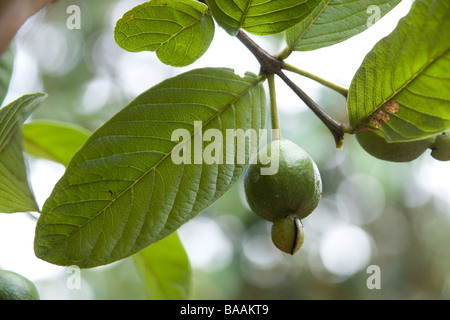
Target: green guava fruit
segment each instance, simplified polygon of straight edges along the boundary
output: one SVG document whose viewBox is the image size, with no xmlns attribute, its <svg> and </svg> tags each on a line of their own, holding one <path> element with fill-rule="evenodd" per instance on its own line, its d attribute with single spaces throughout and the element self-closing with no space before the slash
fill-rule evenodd
<svg viewBox="0 0 450 320">
<path fill-rule="evenodd" d="M 434 158 L 441 161 L 449 161 L 450 159 L 450 130 L 449 130 L 447 131 L 446 131 L 441 134 L 437 135 L 433 144 L 430 148 L 432 150 L 431 155 Z"/>
<path fill-rule="evenodd" d="M 302 219 L 309 215 L 317 206 L 322 194 L 322 186 L 320 174 L 316 165 L 309 155 L 300 147 L 291 141 L 284 139 L 274 140 L 259 150 L 257 160 L 252 162 L 247 169 L 244 178 L 244 185 L 247 202 L 252 211 L 261 217 L 269 221 L 274 221 L 278 218 L 283 218 L 290 215 L 299 219 Z M 270 164 L 264 164 L 266 154 L 270 160 Z M 264 172 L 270 165 L 273 170 L 270 172 Z"/>
<path fill-rule="evenodd" d="M 4 270 L 0 270 L 0 300 L 39 300 L 40 298 L 37 289 L 33 283 L 28 279 L 14 272 Z"/>
<path fill-rule="evenodd" d="M 382 160 L 394 162 L 408 162 L 417 158 L 425 152 L 429 148 L 433 141 L 431 137 L 423 140 L 389 143 L 382 137 L 372 131 L 363 131 L 356 133 L 356 138 L 361 147 L 368 153 L 377 158 Z"/>
<path fill-rule="evenodd" d="M 275 220 L 272 226 L 271 231 L 271 236 L 273 244 L 281 251 L 289 254 L 294 255 L 301 247 L 304 241 L 304 230 L 300 220 L 298 218 L 288 215 L 288 216 L 279 218 Z"/>
</svg>

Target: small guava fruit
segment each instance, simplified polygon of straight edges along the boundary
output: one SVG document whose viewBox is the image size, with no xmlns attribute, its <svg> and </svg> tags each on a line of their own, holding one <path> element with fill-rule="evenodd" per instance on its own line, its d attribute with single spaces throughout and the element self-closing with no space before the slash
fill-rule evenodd
<svg viewBox="0 0 450 320">
<path fill-rule="evenodd" d="M 304 230 L 300 219 L 290 215 L 279 218 L 277 218 L 274 222 L 271 229 L 271 236 L 273 244 L 281 251 L 289 254 L 293 255 L 300 249 L 303 244 L 304 240 Z"/>
<path fill-rule="evenodd" d="M 430 138 L 421 140 L 404 142 L 399 142 L 389 143 L 384 138 L 372 131 L 364 131 L 356 133 L 356 138 L 358 142 L 365 151 L 375 157 L 382 160 L 394 162 L 408 162 L 414 160 L 424 153 L 434 141 Z"/>
<path fill-rule="evenodd" d="M 441 161 L 449 161 L 450 159 L 450 130 L 449 130 L 447 131 L 446 131 L 441 134 L 437 135 L 433 144 L 430 148 L 432 150 L 431 155 L 434 158 Z"/>
<path fill-rule="evenodd" d="M 14 272 L 5 270 L 0 270 L 0 300 L 38 300 L 40 299 L 38 291 L 33 282 L 26 278 Z"/>
<path fill-rule="evenodd" d="M 247 203 L 253 212 L 265 219 L 272 222 L 279 218 L 283 218 L 290 215 L 299 219 L 302 219 L 309 215 L 317 206 L 322 194 L 322 186 L 320 174 L 316 165 L 309 155 L 300 147 L 291 141 L 284 139 L 276 139 L 259 150 L 257 160 L 253 160 L 247 169 L 244 178 L 244 185 Z M 261 169 L 269 167 L 270 165 L 274 170 L 268 174 Z M 266 161 L 265 156 L 270 160 L 270 164 L 262 164 Z"/>
</svg>

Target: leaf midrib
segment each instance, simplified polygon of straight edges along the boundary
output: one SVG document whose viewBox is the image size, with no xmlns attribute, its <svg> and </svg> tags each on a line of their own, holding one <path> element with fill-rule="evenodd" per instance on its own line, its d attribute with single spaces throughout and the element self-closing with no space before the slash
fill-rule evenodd
<svg viewBox="0 0 450 320">
<path fill-rule="evenodd" d="M 191 24 L 183 27 L 178 31 L 172 35 L 166 40 L 159 45 L 155 50 L 156 51 L 157 51 L 165 44 L 171 41 L 172 39 L 180 34 L 185 31 L 199 23 L 203 18 L 206 15 L 204 14 L 208 11 L 205 10 L 200 17 L 200 18 Z"/>
</svg>

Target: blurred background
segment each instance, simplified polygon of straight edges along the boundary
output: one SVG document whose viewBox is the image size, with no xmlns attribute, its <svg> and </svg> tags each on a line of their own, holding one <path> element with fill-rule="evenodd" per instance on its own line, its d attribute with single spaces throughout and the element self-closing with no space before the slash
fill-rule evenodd
<svg viewBox="0 0 450 320">
<path fill-rule="evenodd" d="M 335 150 L 333 138 L 325 127 L 299 99 L 278 78 L 277 87 L 282 135 L 298 144 L 308 152 L 318 165 L 323 181 L 323 197 L 316 211 L 304 220 L 305 244 L 295 256 L 284 255 L 271 244 L 270 225 L 251 212 L 245 203 L 242 181 L 234 185 L 219 201 L 178 230 L 193 270 L 191 299 L 450 299 L 450 164 L 433 159 L 427 152 L 411 163 L 390 163 L 375 159 L 361 149 L 353 136 L 345 135 L 343 149 Z M 176 68 L 163 65 L 153 52 L 127 53 L 115 44 L 113 34 L 115 23 L 127 10 L 145 1 L 129 0 L 60 0 L 30 19 L 21 29 L 16 38 L 16 58 L 12 80 L 5 104 L 24 94 L 44 91 L 50 96 L 33 115 L 33 119 L 51 119 L 75 123 L 91 130 L 96 129 L 143 91 L 167 78 L 197 67 L 232 67 L 239 73 L 260 71 L 257 62 L 238 40 L 229 36 L 218 26 L 210 48 L 200 60 L 185 68 Z M 132 260 L 128 259 L 102 267 L 82 271 L 81 289 L 71 290 L 67 287 L 67 269 L 49 264 L 36 258 L 33 251 L 35 220 L 27 214 L 0 214 L 0 268 L 15 271 L 35 282 L 42 299 L 145 299 L 145 292 Z M 374 44 L 393 30 L 398 22 L 410 9 L 411 0 L 404 0 L 378 23 L 359 35 L 338 45 L 310 52 L 295 52 L 286 60 L 291 64 L 347 87 L 364 57 Z M 41 207 L 64 170 L 62 166 L 48 161 L 28 158 L 31 181 L 38 202 Z M 292 79 L 335 118 L 342 122 L 347 122 L 345 99 L 338 94 L 298 75 L 291 75 Z M 278 35 L 269 37 L 251 37 L 269 52 L 278 53 L 283 47 L 283 37 Z M 69 29 L 66 23 L 71 14 L 66 11 L 73 3 L 81 9 L 80 29 Z M 374 264 L 380 271 L 380 289 L 369 289 L 366 283 L 371 274 L 367 269 Z"/>
</svg>

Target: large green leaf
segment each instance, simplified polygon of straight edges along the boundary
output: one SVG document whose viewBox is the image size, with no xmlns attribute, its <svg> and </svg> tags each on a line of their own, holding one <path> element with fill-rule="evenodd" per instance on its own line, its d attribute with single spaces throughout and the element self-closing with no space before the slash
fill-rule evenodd
<svg viewBox="0 0 450 320">
<path fill-rule="evenodd" d="M 109 263 L 126 257 L 169 235 L 184 223 L 205 209 L 227 191 L 243 173 L 248 163 L 248 151 L 243 160 L 207 164 L 202 161 L 180 162 L 174 161 L 183 149 L 186 157 L 190 151 L 194 160 L 203 153 L 195 149 L 202 133 L 216 128 L 225 138 L 228 129 L 257 129 L 265 127 L 265 93 L 259 78 L 251 74 L 241 77 L 228 69 L 205 68 L 188 72 L 166 80 L 143 93 L 96 131 L 72 159 L 64 174 L 45 203 L 36 227 L 35 252 L 38 257 L 55 264 L 91 267 Z M 223 150 L 223 155 L 236 157 L 237 143 Z M 175 129 L 183 129 L 186 136 L 172 138 Z M 205 152 L 213 143 L 204 146 Z M 202 125 L 195 126 L 198 120 Z"/>
<path fill-rule="evenodd" d="M 0 106 L 3 101 L 7 93 L 10 81 L 12 74 L 14 62 L 14 49 L 15 48 L 11 47 L 1 56 L 0 61 Z"/>
<path fill-rule="evenodd" d="M 23 125 L 24 150 L 31 155 L 60 163 L 67 167 L 70 160 L 75 153 L 86 141 L 90 135 L 90 131 L 82 127 L 72 124 L 62 122 L 47 120 L 34 120 Z"/>
<path fill-rule="evenodd" d="M 289 50 L 300 51 L 314 50 L 341 42 L 365 30 L 376 22 L 388 12 L 396 6 L 402 0 L 319 0 L 312 3 L 315 7 L 301 22 L 292 28 L 286 31 L 286 39 Z"/>
<path fill-rule="evenodd" d="M 438 0 L 416 0 L 409 14 L 400 21 L 397 27 L 389 36 L 377 43 L 366 57 L 353 79 L 349 90 L 348 109 L 351 127 L 356 131 L 366 129 L 367 127 L 379 129 L 388 141 L 405 141 L 422 139 L 441 132 L 450 127 L 450 2 Z"/>
<path fill-rule="evenodd" d="M 207 3 L 217 23 L 231 35 L 235 35 L 240 28 L 257 35 L 267 35 L 281 32 L 295 25 L 305 18 L 316 5 L 317 0 L 288 0 L 278 1 L 256 0 L 208 0 Z"/>
<path fill-rule="evenodd" d="M 33 193 L 30 188 L 28 181 L 22 146 L 22 135 L 21 128 L 24 121 L 42 101 L 47 94 L 37 93 L 36 94 L 26 95 L 9 104 L 0 110 L 0 212 L 7 213 L 34 211 L 39 211 Z"/>
<path fill-rule="evenodd" d="M 156 51 L 157 56 L 163 63 L 174 66 L 185 66 L 191 64 L 204 54 L 209 47 L 214 35 L 214 23 L 205 4 L 192 0 L 152 0 L 135 7 L 129 11 L 118 21 L 114 32 L 116 43 L 124 49 L 131 52 L 148 51 Z"/>
<path fill-rule="evenodd" d="M 148 247 L 133 255 L 133 259 L 136 265 L 138 271 L 143 279 L 149 300 L 174 300 L 187 299 L 189 296 L 191 281 L 191 270 L 188 257 L 176 232 Z"/>
<path fill-rule="evenodd" d="M 139 273 L 143 279 L 149 299 L 184 299 L 188 298 L 190 287 L 190 279 L 191 271 L 189 261 L 186 253 L 176 232 L 132 256 Z M 26 152 L 34 156 L 57 162 L 67 166 L 73 156 L 76 152 L 86 141 L 90 137 L 91 132 L 84 128 L 71 124 L 57 121 L 47 120 L 33 120 L 23 125 L 24 144 L 24 148 Z"/>
</svg>

